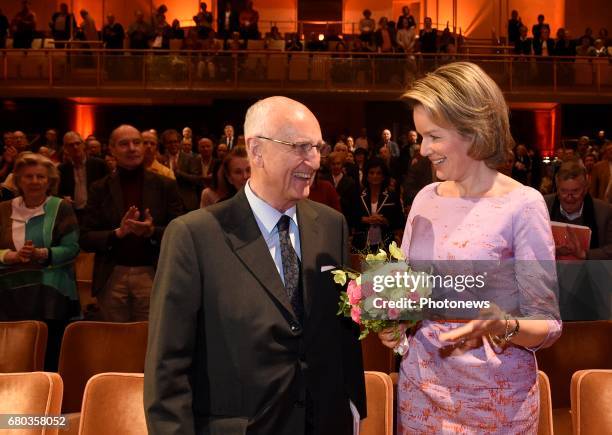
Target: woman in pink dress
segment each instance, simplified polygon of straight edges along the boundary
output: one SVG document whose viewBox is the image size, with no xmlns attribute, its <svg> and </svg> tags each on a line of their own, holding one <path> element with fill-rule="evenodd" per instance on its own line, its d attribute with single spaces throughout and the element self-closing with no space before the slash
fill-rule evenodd
<svg viewBox="0 0 612 435">
<path fill-rule="evenodd" d="M 462 321 L 428 319 L 421 321 L 408 337 L 408 352 L 403 356 L 398 385 L 398 434 L 537 434 L 539 399 L 535 350 L 551 345 L 561 334 L 561 326 L 555 289 L 554 246 L 547 209 L 540 193 L 513 180 L 495 169 L 506 157 L 513 143 L 509 128 L 508 111 L 500 88 L 475 64 L 461 62 L 446 65 L 416 82 L 406 96 L 413 105 L 416 130 L 422 135 L 421 154 L 430 159 L 440 182 L 428 185 L 416 196 L 409 214 L 401 249 L 410 263 L 433 262 L 444 267 L 478 263 L 500 265 L 482 290 L 475 290 L 473 294 L 493 303 L 489 311 Z M 400 325 L 400 334 L 395 330 L 385 330 L 379 334 L 384 344 L 393 349 L 407 328 Z M 456 289 L 450 291 L 465 300 L 469 292 L 461 293 Z"/>
</svg>

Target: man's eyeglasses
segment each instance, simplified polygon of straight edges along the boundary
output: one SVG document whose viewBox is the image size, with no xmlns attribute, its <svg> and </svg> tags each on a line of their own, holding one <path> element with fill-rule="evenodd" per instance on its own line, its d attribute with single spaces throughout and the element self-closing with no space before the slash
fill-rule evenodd
<svg viewBox="0 0 612 435">
<path fill-rule="evenodd" d="M 313 148 L 318 152 L 320 152 L 326 142 L 322 142 L 315 144 L 308 142 L 299 142 L 297 143 L 274 139 L 262 136 L 254 136 L 257 138 L 266 140 L 278 143 L 292 147 L 293 151 L 304 154 L 308 154 Z"/>
</svg>

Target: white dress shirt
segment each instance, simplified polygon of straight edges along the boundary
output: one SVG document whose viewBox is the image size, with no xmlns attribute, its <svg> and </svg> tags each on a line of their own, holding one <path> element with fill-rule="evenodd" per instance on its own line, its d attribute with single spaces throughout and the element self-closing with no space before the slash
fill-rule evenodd
<svg viewBox="0 0 612 435">
<path fill-rule="evenodd" d="M 271 256 L 275 264 L 284 285 L 284 278 L 281 253 L 280 242 L 277 224 L 283 213 L 281 213 L 256 195 L 250 187 L 250 183 L 248 181 L 245 186 L 245 192 L 247 199 L 255 217 L 257 223 L 267 245 Z M 297 210 L 295 205 L 287 210 L 284 214 L 290 217 L 289 235 L 291 243 L 296 253 L 301 261 L 301 255 L 299 229 L 297 222 Z"/>
</svg>

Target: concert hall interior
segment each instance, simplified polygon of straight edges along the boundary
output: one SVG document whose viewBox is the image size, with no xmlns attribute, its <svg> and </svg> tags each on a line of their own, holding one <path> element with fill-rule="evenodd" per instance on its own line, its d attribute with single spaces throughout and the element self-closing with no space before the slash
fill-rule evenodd
<svg viewBox="0 0 612 435">
<path fill-rule="evenodd" d="M 183 0 L 0 0 L 0 434 L 6 429 L 45 434 L 346 434 L 380 435 L 432 433 L 612 434 L 612 35 L 610 0 Z M 444 299 L 444 310 L 387 305 L 381 310 L 374 298 L 412 300 L 416 289 L 371 290 L 372 273 L 403 270 L 413 273 L 485 273 L 485 292 L 418 288 L 421 298 Z M 493 294 L 491 311 L 445 310 Z"/>
</svg>

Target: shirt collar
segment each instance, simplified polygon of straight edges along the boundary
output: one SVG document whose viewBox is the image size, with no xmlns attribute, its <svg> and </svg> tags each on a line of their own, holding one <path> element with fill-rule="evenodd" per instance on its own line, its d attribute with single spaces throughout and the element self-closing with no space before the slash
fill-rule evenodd
<svg viewBox="0 0 612 435">
<path fill-rule="evenodd" d="M 560 205 L 560 213 L 566 218 L 571 221 L 572 221 L 582 216 L 583 209 L 584 205 L 584 203 L 583 203 L 579 211 L 570 214 L 565 211 L 562 205 Z"/>
<path fill-rule="evenodd" d="M 261 229 L 265 229 L 269 235 L 274 231 L 281 216 L 284 214 L 290 217 L 294 224 L 297 226 L 297 209 L 295 205 L 290 208 L 283 213 L 281 213 L 256 195 L 250 187 L 250 181 L 245 184 L 245 193 L 250 206 Z"/>
</svg>

